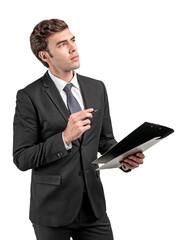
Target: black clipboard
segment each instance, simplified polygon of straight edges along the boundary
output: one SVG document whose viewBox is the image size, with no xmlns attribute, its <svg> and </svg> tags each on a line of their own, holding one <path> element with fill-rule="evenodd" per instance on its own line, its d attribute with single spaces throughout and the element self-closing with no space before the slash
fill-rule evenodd
<svg viewBox="0 0 191 240">
<path fill-rule="evenodd" d="M 174 130 L 165 126 L 160 125 L 147 122 L 145 122 L 131 133 L 114 146 L 108 151 L 100 157 L 91 163 L 94 164 L 105 164 L 95 170 L 107 169 L 112 168 L 116 168 L 121 166 L 120 162 L 125 158 L 129 156 L 130 155 L 145 151 L 163 139 L 169 135 L 174 132 Z"/>
</svg>

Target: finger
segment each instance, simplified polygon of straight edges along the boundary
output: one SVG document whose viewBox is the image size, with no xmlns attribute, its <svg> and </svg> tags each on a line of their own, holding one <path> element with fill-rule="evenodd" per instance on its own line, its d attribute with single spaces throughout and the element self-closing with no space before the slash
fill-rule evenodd
<svg viewBox="0 0 191 240">
<path fill-rule="evenodd" d="M 143 159 L 145 158 L 145 155 L 142 153 L 137 153 L 136 156 Z"/>
<path fill-rule="evenodd" d="M 88 119 L 84 119 L 86 120 L 81 121 L 82 126 L 89 125 L 91 124 L 91 121 Z"/>
<path fill-rule="evenodd" d="M 83 133 L 91 128 L 91 125 L 90 125 L 83 126 L 83 130 L 82 128 Z"/>
<path fill-rule="evenodd" d="M 83 120 L 87 118 L 91 118 L 94 116 L 89 112 L 85 111 L 87 110 L 82 110 L 84 111 L 81 111 L 71 114 L 68 120 L 72 122 L 77 122 Z"/>
<path fill-rule="evenodd" d="M 84 110 L 86 112 L 93 112 L 95 110 L 93 108 L 89 108 Z"/>
<path fill-rule="evenodd" d="M 129 169 L 135 169 L 135 167 L 127 163 L 123 162 L 119 163 Z"/>
<path fill-rule="evenodd" d="M 137 157 L 133 155 L 130 156 L 129 155 L 127 159 L 133 160 L 135 162 L 139 164 L 142 164 L 143 162 L 143 158 Z"/>
<path fill-rule="evenodd" d="M 76 113 L 76 118 L 77 116 L 78 120 L 82 120 L 88 118 L 92 118 L 93 117 L 92 112 L 93 112 L 93 108 L 89 108 L 91 109 L 87 109 Z"/>
<path fill-rule="evenodd" d="M 124 159 L 123 161 L 128 164 L 134 167 L 138 167 L 140 165 L 138 163 L 133 160 L 131 160 L 127 158 L 128 159 Z"/>
</svg>

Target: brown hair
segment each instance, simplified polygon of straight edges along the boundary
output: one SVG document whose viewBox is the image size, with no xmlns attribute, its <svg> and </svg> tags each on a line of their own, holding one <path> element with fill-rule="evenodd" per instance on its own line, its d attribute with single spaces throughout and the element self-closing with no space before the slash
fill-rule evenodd
<svg viewBox="0 0 191 240">
<path fill-rule="evenodd" d="M 56 19 L 52 19 L 48 20 L 44 20 L 37 24 L 34 28 L 30 36 L 30 43 L 32 51 L 37 58 L 42 62 L 44 66 L 49 67 L 48 64 L 49 63 L 44 62 L 39 56 L 39 52 L 42 51 L 47 51 L 51 57 L 52 57 L 50 52 L 48 48 L 48 43 L 47 39 L 52 35 L 57 32 L 60 32 L 66 29 L 68 29 L 68 25 L 62 20 Z"/>
</svg>

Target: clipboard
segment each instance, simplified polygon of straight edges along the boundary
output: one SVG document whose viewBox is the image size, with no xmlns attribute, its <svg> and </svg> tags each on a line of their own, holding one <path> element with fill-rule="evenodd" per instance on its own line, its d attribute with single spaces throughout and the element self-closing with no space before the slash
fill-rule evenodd
<svg viewBox="0 0 191 240">
<path fill-rule="evenodd" d="M 174 132 L 174 130 L 165 126 L 164 126 L 157 124 L 146 122 L 145 122 L 131 133 L 114 146 L 100 157 L 91 163 L 94 164 L 105 164 L 95 170 L 97 170 L 115 168 L 117 168 L 121 166 L 120 162 L 125 158 L 129 156 L 130 155 L 145 151 L 169 135 Z"/>
</svg>

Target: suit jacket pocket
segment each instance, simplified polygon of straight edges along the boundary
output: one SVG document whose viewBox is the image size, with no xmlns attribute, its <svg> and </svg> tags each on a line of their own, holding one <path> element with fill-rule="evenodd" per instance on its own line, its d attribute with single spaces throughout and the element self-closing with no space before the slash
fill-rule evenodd
<svg viewBox="0 0 191 240">
<path fill-rule="evenodd" d="M 61 176 L 57 175 L 49 175 L 37 174 L 33 174 L 33 176 L 32 180 L 34 183 L 41 184 L 56 185 L 60 185 L 61 181 Z"/>
<path fill-rule="evenodd" d="M 44 213 L 53 212 L 51 213 L 58 211 L 60 206 L 59 207 L 60 200 L 62 196 L 61 183 L 61 176 L 57 175 L 51 175 L 37 174 L 33 174 L 33 187 L 34 191 L 32 194 L 32 198 L 34 202 L 35 210 L 38 216 L 41 213 L 46 214 Z"/>
</svg>

